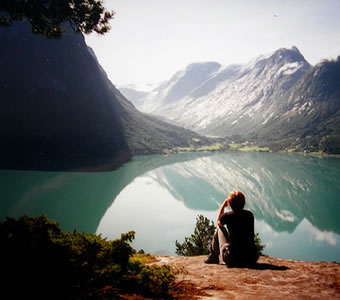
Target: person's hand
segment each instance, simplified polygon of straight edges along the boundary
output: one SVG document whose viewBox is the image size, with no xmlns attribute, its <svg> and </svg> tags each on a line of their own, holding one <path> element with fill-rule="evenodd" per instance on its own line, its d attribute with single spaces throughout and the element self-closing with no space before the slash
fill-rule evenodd
<svg viewBox="0 0 340 300">
<path fill-rule="evenodd" d="M 222 223 L 221 225 L 220 219 L 221 217 L 224 213 L 224 209 L 228 206 L 230 205 L 230 201 L 229 198 L 226 198 L 222 204 L 220 210 L 219 215 L 217 221 L 217 226 L 222 227 L 223 225 Z"/>
<path fill-rule="evenodd" d="M 225 207 L 229 206 L 230 203 L 229 198 L 226 198 L 223 203 L 223 205 L 222 203 L 223 207 Z"/>
</svg>

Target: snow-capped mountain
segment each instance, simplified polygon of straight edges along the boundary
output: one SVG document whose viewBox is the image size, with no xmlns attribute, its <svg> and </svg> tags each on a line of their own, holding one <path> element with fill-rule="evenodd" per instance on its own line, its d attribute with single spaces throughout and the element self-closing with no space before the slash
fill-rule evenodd
<svg viewBox="0 0 340 300">
<path fill-rule="evenodd" d="M 264 146 L 268 146 L 273 150 L 291 149 L 298 151 L 317 151 L 321 150 L 328 153 L 340 153 L 340 58 L 332 61 L 324 61 L 312 67 L 295 46 L 290 49 L 282 48 L 270 54 L 257 57 L 245 65 L 231 65 L 225 68 L 216 63 L 195 63 L 178 72 L 169 80 L 160 85 L 148 94 L 139 98 L 135 105 L 141 111 L 161 117 L 165 120 L 192 130 L 204 135 L 228 137 L 237 141 L 250 141 Z"/>
<path fill-rule="evenodd" d="M 138 107 L 141 111 L 158 115 L 168 117 L 167 108 L 170 107 L 175 106 L 179 103 L 181 103 L 184 98 L 191 94 L 219 72 L 221 65 L 214 62 L 208 62 L 204 63 L 195 63 L 191 64 L 184 69 L 179 71 L 168 81 L 164 82 L 158 87 L 152 91 L 145 97 L 141 99 L 141 103 Z"/>
<path fill-rule="evenodd" d="M 292 49 L 280 49 L 269 55 L 256 58 L 246 65 L 233 65 L 223 68 L 218 63 L 198 63 L 189 65 L 186 69 L 177 72 L 169 81 L 164 83 L 139 101 L 137 106 L 141 111 L 162 116 L 175 123 L 207 135 L 230 136 L 234 134 L 244 135 L 262 127 L 271 119 L 276 117 L 276 101 L 291 88 L 311 67 L 297 48 L 293 47 Z"/>
<path fill-rule="evenodd" d="M 276 106 L 277 117 L 271 119 L 261 131 L 257 131 L 256 138 L 259 141 L 264 141 L 268 144 L 277 144 L 279 141 L 279 148 L 289 148 L 319 150 L 329 153 L 340 153 L 340 55 L 337 60 L 329 61 L 324 61 L 316 65 L 308 72 L 286 93 L 280 98 Z"/>
</svg>

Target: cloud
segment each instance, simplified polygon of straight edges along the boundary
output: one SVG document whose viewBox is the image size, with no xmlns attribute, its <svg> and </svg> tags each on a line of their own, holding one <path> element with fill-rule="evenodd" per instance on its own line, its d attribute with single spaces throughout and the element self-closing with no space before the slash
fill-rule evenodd
<svg viewBox="0 0 340 300">
<path fill-rule="evenodd" d="M 321 242 L 325 242 L 332 246 L 336 246 L 337 243 L 335 235 L 333 232 L 321 231 L 314 227 L 311 227 L 311 234 L 314 239 Z"/>
</svg>

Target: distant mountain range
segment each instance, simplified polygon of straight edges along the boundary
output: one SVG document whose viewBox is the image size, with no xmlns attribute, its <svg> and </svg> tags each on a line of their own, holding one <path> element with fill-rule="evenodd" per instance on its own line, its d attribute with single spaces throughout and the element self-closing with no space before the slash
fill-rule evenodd
<svg viewBox="0 0 340 300">
<path fill-rule="evenodd" d="M 270 146 L 272 150 L 309 151 L 322 151 L 330 153 L 340 153 L 340 57 L 334 61 L 324 61 L 313 67 L 305 59 L 297 47 L 290 49 L 280 49 L 268 55 L 258 57 L 246 65 L 231 65 L 225 68 L 215 62 L 208 62 L 191 64 L 183 70 L 178 71 L 171 79 L 163 83 L 148 94 L 131 94 L 132 90 L 122 92 L 143 112 L 160 116 L 172 123 L 187 128 L 204 135 L 228 137 L 236 141 L 248 141 L 262 145 Z"/>
<path fill-rule="evenodd" d="M 191 131 L 168 124 L 139 112 L 113 85 L 98 62 L 92 49 L 88 48 L 81 33 L 74 33 L 69 25 L 67 32 L 60 40 L 52 40 L 32 34 L 29 25 L 24 22 L 18 22 L 7 28 L 0 27 L 0 155 L 0 168 L 37 169 L 92 169 L 114 169 L 131 158 L 133 154 L 161 153 L 165 150 L 177 147 L 189 147 L 194 139 L 203 142 L 208 140 Z"/>
</svg>

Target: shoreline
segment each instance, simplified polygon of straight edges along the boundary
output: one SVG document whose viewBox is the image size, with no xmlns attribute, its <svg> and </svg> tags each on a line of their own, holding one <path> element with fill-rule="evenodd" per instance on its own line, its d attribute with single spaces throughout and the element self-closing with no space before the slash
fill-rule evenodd
<svg viewBox="0 0 340 300">
<path fill-rule="evenodd" d="M 340 158 L 340 154 L 331 154 L 325 153 L 315 154 L 312 152 L 292 152 L 282 151 L 278 151 L 275 153 L 289 154 L 296 154 L 305 156 L 318 157 L 329 157 Z M 276 152 L 272 152 L 274 153 Z"/>
<path fill-rule="evenodd" d="M 177 151 L 176 152 L 142 153 L 136 153 L 130 156 L 122 155 L 120 154 L 118 158 L 112 160 L 108 159 L 104 160 L 100 159 L 75 160 L 70 163 L 69 161 L 56 159 L 57 160 L 34 160 L 34 162 L 25 163 L 21 164 L 17 162 L 12 164 L 8 162 L 0 165 L 0 170 L 44 171 L 51 172 L 110 172 L 118 169 L 123 165 L 131 161 L 135 157 L 155 155 L 160 155 L 164 156 L 188 153 L 212 153 L 272 153 L 285 154 L 290 155 L 294 154 L 313 157 L 325 158 L 329 157 L 336 158 L 340 158 L 340 154 L 319 153 L 315 154 L 312 152 L 290 152 L 281 150 L 279 151 L 271 151 L 241 150 L 208 150 L 203 150 Z"/>
</svg>

